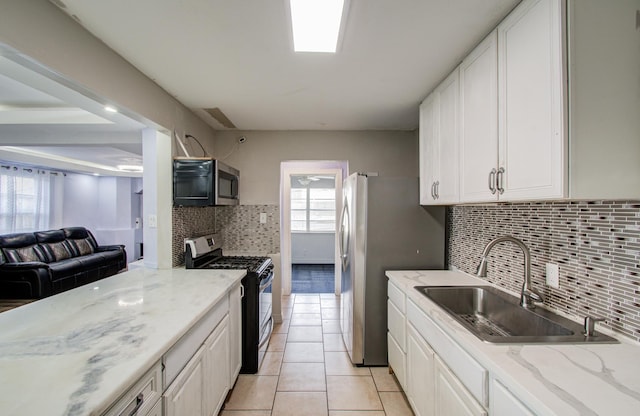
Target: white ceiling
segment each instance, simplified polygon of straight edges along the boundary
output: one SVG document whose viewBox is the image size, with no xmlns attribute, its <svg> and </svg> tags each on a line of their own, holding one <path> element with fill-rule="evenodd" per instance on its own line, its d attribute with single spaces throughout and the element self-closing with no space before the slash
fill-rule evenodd
<svg viewBox="0 0 640 416">
<path fill-rule="evenodd" d="M 219 107 L 238 128 L 245 130 L 412 130 L 418 127 L 418 104 L 520 0 L 347 0 L 347 22 L 337 54 L 293 53 L 286 0 L 50 0 L 58 6 L 216 129 L 226 129 L 201 109 Z M 6 50 L 0 50 L 0 159 L 81 172 L 133 176 L 137 175 L 113 171 L 118 164 L 140 164 L 142 159 L 141 131 L 145 126 L 120 114 L 106 113 L 99 101 L 75 90 L 68 82 L 63 84 L 39 68 L 35 69 L 11 57 Z"/>
<path fill-rule="evenodd" d="M 335 54 L 293 53 L 286 0 L 51 0 L 109 46 L 218 130 L 223 127 L 200 109 L 219 107 L 239 129 L 287 130 L 294 129 L 367 130 L 371 129 L 412 130 L 418 127 L 418 104 L 505 15 L 517 4 L 520 0 L 351 0 L 340 50 Z"/>
<path fill-rule="evenodd" d="M 141 131 L 145 126 L 118 113 L 106 112 L 102 104 L 34 70 L 12 60 L 10 52 L 0 50 L 0 159 L 3 163 L 12 162 L 85 173 L 95 173 L 113 176 L 141 176 L 117 169 L 117 165 L 142 165 Z"/>
</svg>

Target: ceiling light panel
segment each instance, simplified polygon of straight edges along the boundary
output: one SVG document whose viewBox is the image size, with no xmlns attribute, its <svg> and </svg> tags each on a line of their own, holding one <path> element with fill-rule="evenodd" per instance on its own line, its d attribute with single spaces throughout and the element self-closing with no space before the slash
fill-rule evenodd
<svg viewBox="0 0 640 416">
<path fill-rule="evenodd" d="M 294 50 L 297 52 L 326 52 L 335 53 L 337 48 L 345 0 L 289 0 L 293 35 Z"/>
</svg>

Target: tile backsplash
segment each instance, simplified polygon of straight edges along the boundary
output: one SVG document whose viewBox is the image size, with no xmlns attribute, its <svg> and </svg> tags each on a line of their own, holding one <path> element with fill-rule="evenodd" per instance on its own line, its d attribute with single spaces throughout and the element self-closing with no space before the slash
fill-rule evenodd
<svg viewBox="0 0 640 416">
<path fill-rule="evenodd" d="M 197 237 L 204 235 L 215 233 L 216 215 L 216 207 L 173 207 L 172 218 L 172 266 L 176 267 L 184 264 L 184 238 Z"/>
<path fill-rule="evenodd" d="M 268 254 L 280 252 L 280 216 L 279 205 L 239 205 L 239 206 L 216 207 L 216 231 L 222 235 L 223 243 L 223 251 L 251 254 Z M 266 214 L 266 220 L 264 224 L 260 223 L 260 213 Z"/>
<path fill-rule="evenodd" d="M 172 265 L 176 267 L 184 264 L 184 238 L 195 237 L 215 233 L 220 235 L 223 247 L 223 252 L 231 252 L 248 255 L 280 253 L 280 214 L 278 205 L 240 205 L 236 206 L 204 207 L 173 207 Z M 266 223 L 260 224 L 260 213 L 266 214 Z"/>
<path fill-rule="evenodd" d="M 483 248 L 493 238 L 504 235 L 510 235 L 522 240 L 531 250 L 531 273 L 533 284 L 545 297 L 545 304 L 551 308 L 581 318 L 587 315 L 605 317 L 607 322 L 603 325 L 640 342 L 640 202 L 601 201 L 546 202 L 469 206 L 456 206 L 448 208 L 448 263 L 468 273 L 475 273 Z M 520 292 L 523 278 L 523 255 L 518 247 L 510 243 L 501 243 L 491 250 L 486 280 L 515 292 Z M 559 264 L 560 288 L 556 290 L 545 285 L 546 263 Z"/>
</svg>

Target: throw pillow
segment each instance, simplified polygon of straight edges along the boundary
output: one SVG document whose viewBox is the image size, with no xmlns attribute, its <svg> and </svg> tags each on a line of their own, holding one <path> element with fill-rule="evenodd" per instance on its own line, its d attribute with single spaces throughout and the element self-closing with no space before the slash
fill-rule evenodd
<svg viewBox="0 0 640 416">
<path fill-rule="evenodd" d="M 94 252 L 93 247 L 89 242 L 88 239 L 77 239 L 73 240 L 78 250 L 80 256 L 91 254 Z"/>
<path fill-rule="evenodd" d="M 27 246 L 29 247 L 25 247 L 16 249 L 17 252 L 20 258 L 23 262 L 35 262 L 40 261 L 34 249 L 34 246 Z"/>
<path fill-rule="evenodd" d="M 50 243 L 48 244 L 52 251 L 53 251 L 56 261 L 60 261 L 71 257 L 71 254 L 66 247 L 63 242 L 59 242 L 57 243 Z"/>
</svg>

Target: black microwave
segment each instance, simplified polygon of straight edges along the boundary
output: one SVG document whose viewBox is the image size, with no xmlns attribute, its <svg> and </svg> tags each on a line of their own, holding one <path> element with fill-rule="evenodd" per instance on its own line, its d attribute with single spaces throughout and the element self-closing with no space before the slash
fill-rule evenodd
<svg viewBox="0 0 640 416">
<path fill-rule="evenodd" d="M 239 204 L 239 171 L 217 160 L 210 158 L 174 158 L 173 165 L 173 196 L 174 206 L 202 206 L 235 205 Z"/>
</svg>

